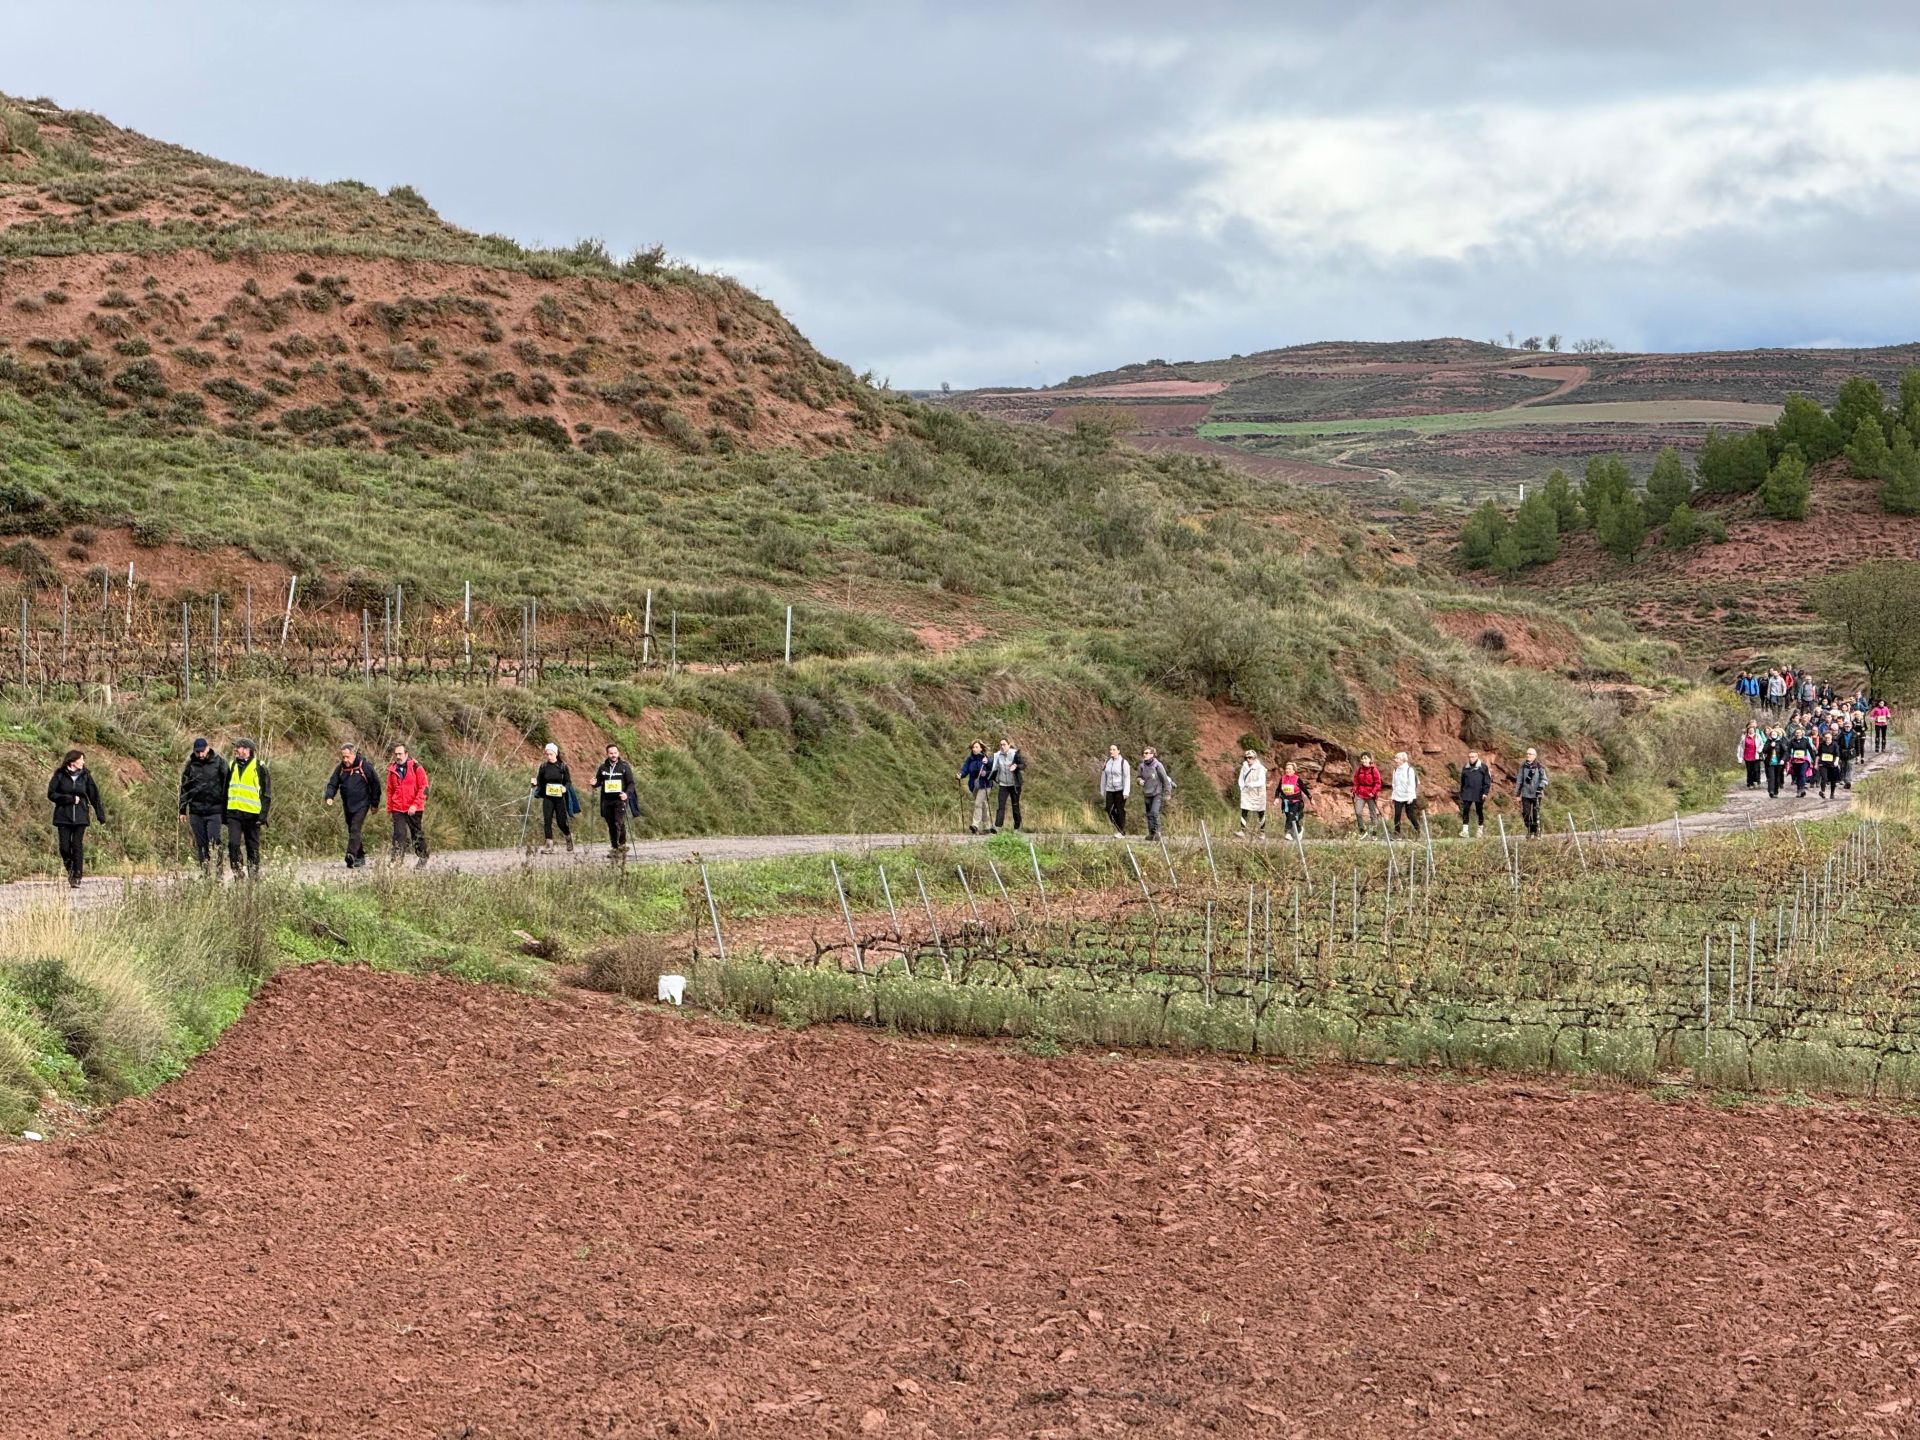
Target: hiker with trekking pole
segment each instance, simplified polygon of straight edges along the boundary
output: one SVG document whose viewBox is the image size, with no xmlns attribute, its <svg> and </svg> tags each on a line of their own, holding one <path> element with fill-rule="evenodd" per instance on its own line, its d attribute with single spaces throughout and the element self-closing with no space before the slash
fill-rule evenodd
<svg viewBox="0 0 1920 1440">
<path fill-rule="evenodd" d="M 596 771 L 592 787 L 598 796 L 601 816 L 608 829 L 611 860 L 624 861 L 629 853 L 628 820 L 639 815 L 635 772 L 623 757 L 617 743 L 606 746 L 606 758 Z"/>
<path fill-rule="evenodd" d="M 545 745 L 545 758 L 533 776 L 530 797 L 536 794 L 540 798 L 544 838 L 543 853 L 551 854 L 555 852 L 554 830 L 557 825 L 564 839 L 567 852 L 573 852 L 572 815 L 578 812 L 579 806 L 569 768 L 561 757 L 557 743 L 550 742 Z"/>
<path fill-rule="evenodd" d="M 988 831 L 993 787 L 992 760 L 983 741 L 974 740 L 957 776 L 963 786 L 963 791 L 971 806 L 970 834 L 977 835 Z"/>
</svg>

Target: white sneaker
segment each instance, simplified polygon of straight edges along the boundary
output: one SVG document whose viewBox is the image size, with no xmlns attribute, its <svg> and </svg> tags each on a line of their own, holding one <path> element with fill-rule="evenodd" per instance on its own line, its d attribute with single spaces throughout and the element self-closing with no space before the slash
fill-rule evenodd
<svg viewBox="0 0 1920 1440">
<path fill-rule="evenodd" d="M 1478 830 L 1478 838 L 1485 838 L 1485 829 L 1484 825 L 1481 825 Z"/>
<path fill-rule="evenodd" d="M 1460 838 L 1470 838 L 1470 827 L 1466 825 L 1462 825 L 1460 832 Z"/>
</svg>

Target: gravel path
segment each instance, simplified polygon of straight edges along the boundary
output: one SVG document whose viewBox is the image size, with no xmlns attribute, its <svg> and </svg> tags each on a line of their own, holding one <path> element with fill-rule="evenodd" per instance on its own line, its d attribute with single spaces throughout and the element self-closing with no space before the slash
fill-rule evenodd
<svg viewBox="0 0 1920 1440">
<path fill-rule="evenodd" d="M 981 836 L 890 833 L 873 835 L 839 834 L 704 837 L 638 842 L 632 848 L 631 863 L 655 865 L 697 861 L 735 861 L 897 849 L 931 841 L 971 843 Z M 1681 818 L 1684 836 L 1726 834 L 1760 825 L 1829 819 L 1850 809 L 1853 792 L 1844 790 L 1837 800 L 1821 800 L 1811 790 L 1803 800 L 1786 791 L 1779 800 L 1769 800 L 1764 789 L 1750 791 L 1738 780 L 1719 808 Z M 25 880 L 0 885 L 0 914 L 61 900 L 76 908 L 93 909 L 118 902 L 129 883 L 175 883 L 192 878 L 186 871 L 164 876 L 92 876 L 75 892 L 53 878 Z M 575 852 L 528 856 L 516 848 L 446 851 L 432 857 L 429 873 L 497 874 L 530 865 L 542 870 L 606 865 L 609 858 L 605 846 L 584 841 Z M 339 860 L 297 860 L 289 869 L 297 880 L 361 883 L 375 871 L 346 872 Z M 1608 831 L 1608 838 L 1626 841 L 1673 838 L 1672 821 Z M 1854 771 L 1857 780 L 1900 759 L 1897 745 L 1880 755 L 1871 755 Z M 1434 838 L 1443 839 L 1448 811 L 1439 810 Z M 1198 845 L 1197 839 L 1182 836 L 1174 844 Z M 413 873 L 410 859 L 404 873 Z M 1099 840 L 1090 834 L 1076 838 Z"/>
</svg>

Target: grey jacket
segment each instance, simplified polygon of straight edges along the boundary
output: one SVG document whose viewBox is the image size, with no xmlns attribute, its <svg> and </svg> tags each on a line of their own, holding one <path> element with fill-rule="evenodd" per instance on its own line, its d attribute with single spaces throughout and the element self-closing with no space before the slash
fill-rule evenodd
<svg viewBox="0 0 1920 1440">
<path fill-rule="evenodd" d="M 1516 793 L 1522 800 L 1536 800 L 1542 797 L 1548 785 L 1548 778 L 1542 765 L 1537 761 L 1523 763 L 1516 777 Z"/>
<path fill-rule="evenodd" d="M 1164 764 L 1157 757 L 1151 761 L 1143 761 L 1138 768 L 1139 785 L 1142 796 L 1149 797 L 1170 795 L 1175 788 L 1175 784 Z"/>
</svg>

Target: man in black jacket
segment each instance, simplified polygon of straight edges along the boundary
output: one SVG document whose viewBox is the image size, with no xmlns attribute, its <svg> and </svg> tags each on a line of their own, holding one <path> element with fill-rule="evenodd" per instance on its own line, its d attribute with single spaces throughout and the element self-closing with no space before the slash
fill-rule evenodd
<svg viewBox="0 0 1920 1440">
<path fill-rule="evenodd" d="M 197 737 L 192 743 L 192 752 L 182 771 L 178 795 L 179 815 L 190 827 L 197 862 L 203 874 L 218 872 L 220 866 L 221 830 L 227 798 L 228 766 L 205 737 Z"/>
<path fill-rule="evenodd" d="M 324 793 L 325 804 L 331 807 L 339 798 L 343 811 L 347 833 L 345 860 L 347 868 L 364 868 L 366 862 L 362 834 L 365 817 L 381 801 L 382 789 L 376 768 L 366 764 L 357 747 L 349 744 L 342 747 L 340 760 L 327 782 Z"/>
<path fill-rule="evenodd" d="M 611 744 L 606 747 L 606 758 L 595 773 L 593 788 L 599 794 L 600 811 L 609 831 L 610 853 L 613 858 L 625 859 L 628 847 L 627 822 L 629 815 L 638 813 L 634 770 L 622 757 L 618 746 Z"/>
<path fill-rule="evenodd" d="M 1491 773 L 1477 751 L 1472 751 L 1460 772 L 1458 797 L 1461 823 L 1461 837 L 1466 839 L 1470 835 L 1469 818 L 1477 818 L 1480 834 L 1484 836 L 1485 802 L 1491 787 Z"/>
</svg>

